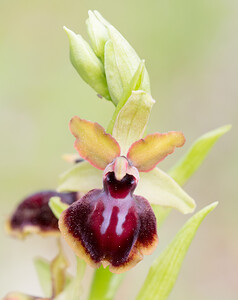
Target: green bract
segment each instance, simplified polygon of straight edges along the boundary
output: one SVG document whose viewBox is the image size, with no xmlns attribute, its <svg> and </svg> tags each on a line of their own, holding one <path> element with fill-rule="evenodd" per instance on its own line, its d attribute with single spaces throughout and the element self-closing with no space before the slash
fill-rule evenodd
<svg viewBox="0 0 238 300">
<path fill-rule="evenodd" d="M 121 150 L 122 154 L 126 155 L 127 151 L 128 151 L 131 144 L 143 137 L 148 121 L 149 116 L 153 105 L 155 101 L 152 99 L 151 95 L 143 91 L 133 91 L 131 95 L 125 104 L 119 112 L 116 118 L 113 129 L 112 136 L 118 141 L 121 146 Z"/>
</svg>

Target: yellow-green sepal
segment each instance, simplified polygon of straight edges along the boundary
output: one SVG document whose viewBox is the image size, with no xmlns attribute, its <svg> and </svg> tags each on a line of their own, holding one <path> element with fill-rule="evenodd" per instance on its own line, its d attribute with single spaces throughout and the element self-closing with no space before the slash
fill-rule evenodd
<svg viewBox="0 0 238 300">
<path fill-rule="evenodd" d="M 195 202 L 170 176 L 158 168 L 154 168 L 153 170 L 147 173 L 140 173 L 140 180 L 138 185 L 134 193 L 144 197 L 152 204 L 176 209 L 184 214 L 191 213 L 193 212 L 196 206 Z"/>
</svg>

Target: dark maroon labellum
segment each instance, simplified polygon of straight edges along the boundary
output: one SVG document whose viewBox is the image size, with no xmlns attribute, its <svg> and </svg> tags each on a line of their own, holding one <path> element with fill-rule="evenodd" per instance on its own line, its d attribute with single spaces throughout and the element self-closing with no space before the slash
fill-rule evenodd
<svg viewBox="0 0 238 300">
<path fill-rule="evenodd" d="M 51 197 L 55 196 L 60 197 L 62 202 L 70 205 L 77 200 L 77 192 L 65 193 L 59 193 L 55 191 L 48 190 L 46 191 L 41 191 L 36 193 L 29 196 L 21 202 L 13 214 L 9 222 L 10 228 L 11 226 L 11 231 L 24 231 L 24 227 L 29 226 L 38 227 L 42 232 L 53 231 L 58 231 L 58 221 L 52 212 L 48 204 Z"/>
<path fill-rule="evenodd" d="M 104 178 L 104 189 L 100 190 L 96 189 L 89 192 L 83 197 L 68 208 L 61 216 L 59 225 L 64 237 L 78 255 L 85 258 L 91 265 L 98 266 L 101 262 L 110 264 L 111 271 L 120 272 L 130 268 L 142 258 L 144 254 L 148 254 L 157 242 L 156 221 L 154 214 L 147 200 L 142 197 L 133 195 L 136 185 L 136 180 L 132 175 L 126 174 L 121 181 L 116 180 L 114 172 L 108 172 Z"/>
</svg>

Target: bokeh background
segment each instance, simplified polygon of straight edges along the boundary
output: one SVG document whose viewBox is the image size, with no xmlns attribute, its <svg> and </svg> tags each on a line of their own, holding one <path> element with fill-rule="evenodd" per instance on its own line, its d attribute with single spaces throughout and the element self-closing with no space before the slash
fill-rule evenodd
<svg viewBox="0 0 238 300">
<path fill-rule="evenodd" d="M 178 281 L 169 299 L 218 300 L 238 300 L 238 233 L 237 164 L 238 140 L 237 136 L 238 66 L 237 54 L 238 50 L 238 2 L 234 0 L 156 0 L 138 1 L 54 0 L 49 1 L 0 0 L 0 133 L 1 139 L 0 154 L 0 194 L 0 298 L 9 291 L 16 290 L 37 295 L 42 295 L 32 261 L 33 257 L 40 255 L 50 259 L 56 254 L 55 240 L 51 238 L 29 237 L 25 242 L 12 239 L 6 236 L 3 229 L 5 219 L 22 198 L 33 191 L 57 187 L 58 175 L 69 167 L 61 158 L 61 154 L 73 152 L 73 138 L 68 129 L 68 122 L 73 115 L 78 115 L 106 126 L 113 111 L 113 105 L 96 97 L 95 93 L 80 78 L 69 62 L 68 53 L 68 40 L 62 28 L 65 25 L 86 37 L 85 21 L 88 9 L 97 9 L 128 39 L 141 58 L 145 58 L 151 80 L 152 94 L 157 102 L 154 107 L 149 126 L 148 132 L 161 131 L 182 130 L 187 138 L 186 146 L 161 164 L 161 168 L 166 170 L 175 163 L 196 138 L 207 131 L 229 123 L 233 124 L 233 129 L 218 142 L 200 169 L 187 184 L 185 188 L 195 199 L 199 209 L 214 201 L 220 201 L 219 205 L 202 224 L 185 259 Z M 160 247 L 152 257 L 148 257 L 137 267 L 129 273 L 119 292 L 118 299 L 133 299 L 137 292 L 152 259 L 164 248 L 188 217 L 173 211 L 160 231 Z M 92 271 L 89 269 L 87 280 L 89 282 Z"/>
</svg>

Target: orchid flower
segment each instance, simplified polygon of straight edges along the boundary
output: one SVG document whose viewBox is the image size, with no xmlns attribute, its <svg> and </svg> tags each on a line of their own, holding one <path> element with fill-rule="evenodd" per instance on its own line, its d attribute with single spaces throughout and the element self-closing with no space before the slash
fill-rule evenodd
<svg viewBox="0 0 238 300">
<path fill-rule="evenodd" d="M 112 135 L 106 133 L 103 127 L 95 123 L 75 117 L 70 122 L 71 133 L 76 137 L 75 146 L 80 156 L 86 160 L 94 167 L 103 171 L 103 188 L 91 190 L 62 213 L 59 220 L 59 227 L 63 236 L 75 253 L 93 267 L 105 266 L 109 265 L 110 272 L 121 273 L 131 268 L 141 260 L 145 254 L 150 254 L 155 248 L 158 242 L 155 216 L 149 202 L 141 195 L 133 195 L 140 178 L 139 172 L 148 172 L 154 169 L 157 164 L 174 151 L 175 147 L 181 147 L 185 141 L 184 135 L 180 132 L 156 133 L 148 135 L 144 138 L 134 142 L 129 148 L 124 144 L 120 145 Z M 186 195 L 187 202 L 185 212 L 191 211 L 194 207 L 194 201 Z M 181 191 L 174 181 L 174 186 Z M 161 195 L 157 194 L 158 200 Z"/>
<path fill-rule="evenodd" d="M 70 60 L 75 69 L 84 81 L 96 92 L 100 99 L 105 98 L 116 106 L 107 130 L 97 123 L 74 116 L 70 122 L 70 129 L 76 140 L 74 144 L 78 154 L 65 156 L 65 160 L 77 162 L 75 166 L 61 176 L 58 191 L 42 191 L 29 196 L 21 202 L 7 222 L 6 227 L 8 233 L 20 239 L 33 232 L 44 236 L 61 234 L 78 257 L 76 273 L 73 278 L 66 273 L 68 262 L 59 243 L 59 254 L 50 262 L 40 258 L 35 260 L 35 265 L 45 298 L 30 296 L 17 292 L 8 294 L 3 300 L 71 300 L 80 299 L 83 294 L 82 281 L 87 263 L 95 268 L 104 267 L 95 271 L 88 299 L 113 299 L 124 275 L 110 274 L 125 272 L 142 260 L 144 255 L 151 254 L 158 244 L 157 223 L 163 221 L 173 207 L 184 214 L 194 212 L 195 202 L 181 187 L 196 170 L 219 137 L 229 130 L 231 126 L 224 126 L 206 134 L 196 141 L 185 155 L 170 172 L 171 177 L 156 167 L 158 163 L 174 152 L 176 147 L 182 147 L 186 141 L 182 132 L 174 131 L 144 135 L 154 101 L 151 95 L 149 75 L 145 67 L 145 61 L 139 57 L 127 40 L 97 11 L 89 11 L 89 17 L 86 22 L 90 44 L 80 35 L 64 27 L 69 39 L 70 47 Z M 136 299 L 166 299 L 171 291 L 178 275 L 182 262 L 194 236 L 204 217 L 216 207 L 216 202 L 207 206 L 190 218 L 167 248 L 152 264 L 144 284 Z"/>
<path fill-rule="evenodd" d="M 51 210 L 49 206 L 49 200 L 53 197 L 59 197 L 61 202 L 66 207 L 74 202 L 80 197 L 79 193 L 75 192 L 65 193 L 59 193 L 53 190 L 44 190 L 30 195 L 20 202 L 20 203 L 7 221 L 5 226 L 7 233 L 15 237 L 19 238 L 23 238 L 32 233 L 36 233 L 43 236 L 56 235 L 60 234 L 58 227 L 58 221 Z"/>
</svg>

